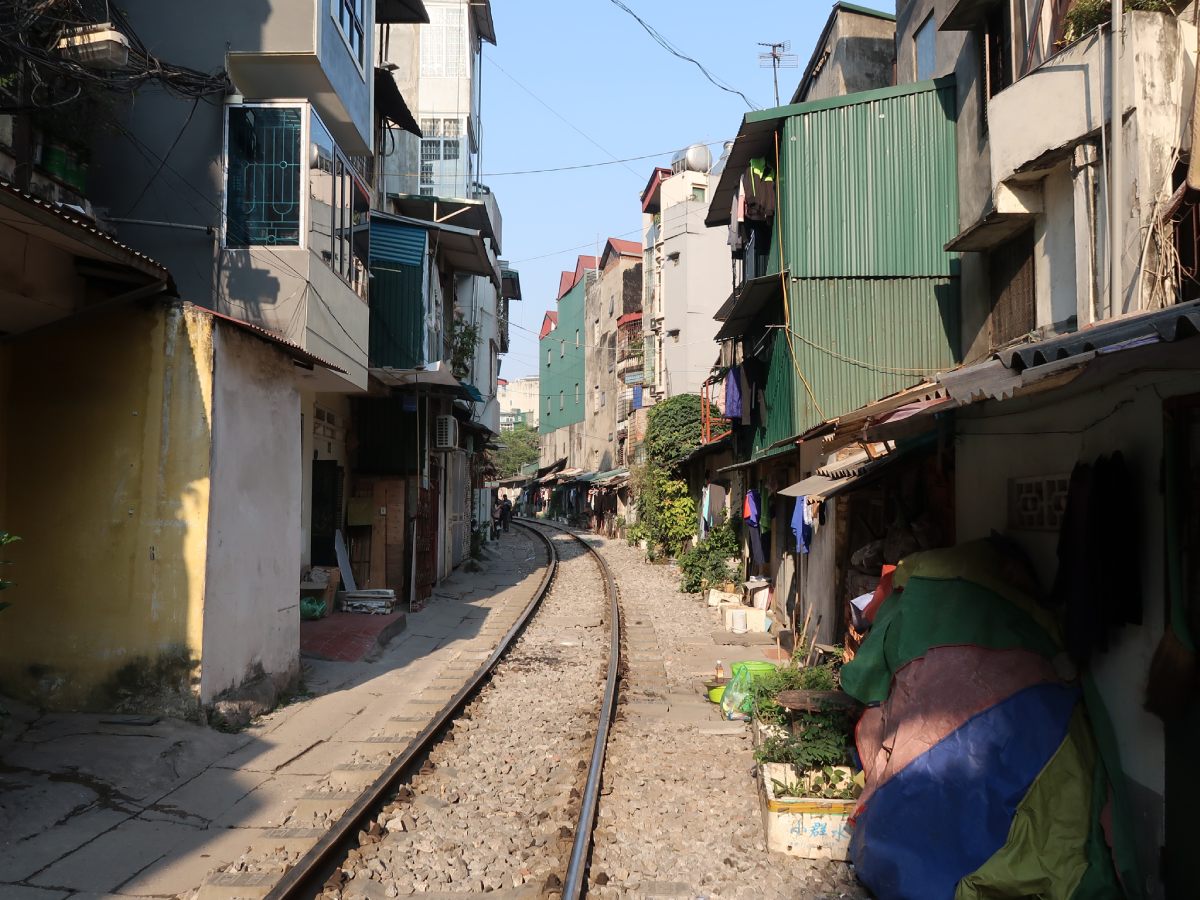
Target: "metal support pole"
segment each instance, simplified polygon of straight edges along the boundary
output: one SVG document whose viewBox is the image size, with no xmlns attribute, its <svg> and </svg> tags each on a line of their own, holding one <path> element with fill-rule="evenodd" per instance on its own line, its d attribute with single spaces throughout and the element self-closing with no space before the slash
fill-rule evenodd
<svg viewBox="0 0 1200 900">
<path fill-rule="evenodd" d="M 1110 124 L 1109 209 L 1109 227 L 1110 239 L 1108 317 L 1119 316 L 1123 311 L 1123 299 L 1124 289 L 1122 272 L 1123 238 L 1125 213 L 1123 192 L 1124 170 L 1122 78 L 1120 62 L 1123 48 L 1123 0 L 1113 0 L 1110 40 Z"/>
</svg>

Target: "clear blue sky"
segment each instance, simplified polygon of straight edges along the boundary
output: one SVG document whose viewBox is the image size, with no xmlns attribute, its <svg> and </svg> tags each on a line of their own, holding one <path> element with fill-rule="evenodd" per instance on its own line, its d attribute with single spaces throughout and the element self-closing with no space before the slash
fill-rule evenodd
<svg viewBox="0 0 1200 900">
<path fill-rule="evenodd" d="M 537 372 L 537 336 L 546 309 L 553 309 L 559 274 L 610 236 L 640 240 L 639 194 L 655 165 L 668 165 L 673 151 L 691 143 L 733 139 L 748 108 L 742 99 L 712 86 L 698 69 L 661 49 L 634 19 L 607 0 L 492 0 L 498 44 L 483 46 L 483 180 L 498 197 L 504 221 L 503 256 L 520 270 L 524 300 L 512 306 L 509 350 L 500 375 L 510 380 Z M 780 101 L 788 102 L 832 7 L 826 0 L 763 0 L 750 4 L 711 0 L 670 3 L 659 0 L 624 0 L 625 4 L 685 53 L 695 58 L 721 80 L 745 93 L 759 107 L 773 106 L 772 72 L 759 66 L 760 42 L 791 40 L 798 68 L 780 70 Z M 660 153 L 649 159 L 564 172 L 505 176 L 500 173 L 602 162 Z M 894 12 L 894 2 L 860 0 L 860 4 Z"/>
</svg>

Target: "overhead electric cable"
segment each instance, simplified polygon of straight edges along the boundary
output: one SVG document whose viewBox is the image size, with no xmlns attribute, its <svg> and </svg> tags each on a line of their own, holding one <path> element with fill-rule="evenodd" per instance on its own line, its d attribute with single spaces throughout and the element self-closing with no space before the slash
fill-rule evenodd
<svg viewBox="0 0 1200 900">
<path fill-rule="evenodd" d="M 723 82 L 715 76 L 702 64 L 697 60 L 681 51 L 652 26 L 650 25 L 621 0 L 608 0 L 613 4 L 633 18 L 662 48 L 681 60 L 691 63 L 699 69 L 708 81 L 721 90 L 739 96 L 751 110 L 759 108 L 742 92 Z"/>
</svg>

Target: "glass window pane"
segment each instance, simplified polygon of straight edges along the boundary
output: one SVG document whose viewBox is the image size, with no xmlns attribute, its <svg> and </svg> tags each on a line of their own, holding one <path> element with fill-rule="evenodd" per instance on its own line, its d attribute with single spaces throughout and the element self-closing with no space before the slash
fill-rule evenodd
<svg viewBox="0 0 1200 900">
<path fill-rule="evenodd" d="M 321 255 L 327 264 L 331 264 L 333 252 L 334 214 L 336 207 L 335 167 L 336 149 L 332 136 L 314 112 L 310 117 L 310 131 L 309 220 L 310 248 Z"/>
<path fill-rule="evenodd" d="M 916 80 L 921 81 L 933 78 L 936 67 L 936 27 L 933 15 L 930 15 L 914 35 Z"/>
<path fill-rule="evenodd" d="M 261 107 L 233 106 L 228 109 L 228 130 L 226 204 L 227 208 L 226 245 L 232 247 L 263 245 L 299 246 L 300 242 L 301 138 L 302 125 L 300 108 L 294 107 Z"/>
<path fill-rule="evenodd" d="M 421 158 L 422 162 L 427 162 L 439 160 L 443 157 L 441 155 L 442 149 L 440 140 L 423 140 L 421 144 Z"/>
<path fill-rule="evenodd" d="M 442 158 L 445 160 L 458 160 L 460 157 L 460 141 L 456 139 L 454 140 L 444 140 L 442 146 Z"/>
</svg>

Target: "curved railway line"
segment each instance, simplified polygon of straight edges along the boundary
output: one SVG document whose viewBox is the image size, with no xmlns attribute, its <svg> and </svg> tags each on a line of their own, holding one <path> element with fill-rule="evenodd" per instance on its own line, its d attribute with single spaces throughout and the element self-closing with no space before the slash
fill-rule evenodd
<svg viewBox="0 0 1200 900">
<path fill-rule="evenodd" d="M 556 809 L 553 815 L 543 810 L 525 821 L 552 824 L 570 811 L 575 825 L 559 827 L 554 840 L 528 835 L 501 837 L 493 846 L 512 848 L 529 866 L 510 883 L 490 884 L 475 874 L 464 879 L 465 864 L 454 872 L 454 883 L 423 882 L 422 891 L 469 894 L 517 886 L 516 878 L 541 874 L 538 864 L 558 868 L 538 883 L 523 881 L 524 893 L 576 898 L 583 896 L 609 732 L 615 707 L 620 666 L 621 616 L 616 581 L 600 553 L 580 536 L 542 520 L 513 523 L 542 537 L 550 563 L 532 600 L 487 659 L 424 728 L 270 890 L 268 900 L 310 900 L 317 897 L 385 896 L 361 893 L 355 865 L 367 858 L 380 878 L 405 877 L 388 866 L 400 867 L 419 856 L 400 840 L 413 835 L 395 834 L 397 849 L 393 863 L 377 851 L 387 836 L 380 821 L 414 822 L 398 815 L 436 766 L 434 758 L 454 760 L 458 747 L 446 746 L 464 733 L 469 740 L 477 722 L 502 713 L 499 697 L 489 703 L 488 691 L 499 692 L 498 677 L 515 696 L 523 714 L 537 716 L 537 710 L 524 708 L 520 691 L 526 668 L 551 680 L 549 691 L 542 686 L 552 715 L 564 699 L 576 698 L 578 713 L 591 716 L 590 753 L 584 753 L 577 734 L 563 740 L 576 758 L 573 767 L 553 762 L 529 769 L 522 794 L 542 791 Z M 603 595 L 594 610 L 587 609 L 587 578 L 576 561 L 591 558 Z M 486 762 L 476 775 L 461 776 L 464 794 L 473 790 L 498 802 L 499 793 L 488 787 Z M 486 813 L 476 826 L 481 833 L 526 813 L 505 806 Z M 597 660 L 586 656 L 608 634 L 603 686 L 593 684 Z M 462 849 L 443 839 L 443 852 L 469 854 L 468 837 L 478 840 L 464 820 L 446 826 L 461 829 Z M 442 800 L 427 801 L 427 815 L 449 818 L 454 811 Z M 538 621 L 547 597 L 553 597 L 557 615 Z M 583 548 L 583 554 L 568 556 L 561 548 L 572 545 Z M 519 727 L 520 717 L 501 724 L 508 730 Z M 536 639 L 530 637 L 535 622 L 540 631 Z M 483 755 L 499 752 L 484 745 Z M 459 790 L 454 789 L 452 802 L 458 802 Z M 445 781 L 438 787 L 446 797 Z"/>
</svg>

